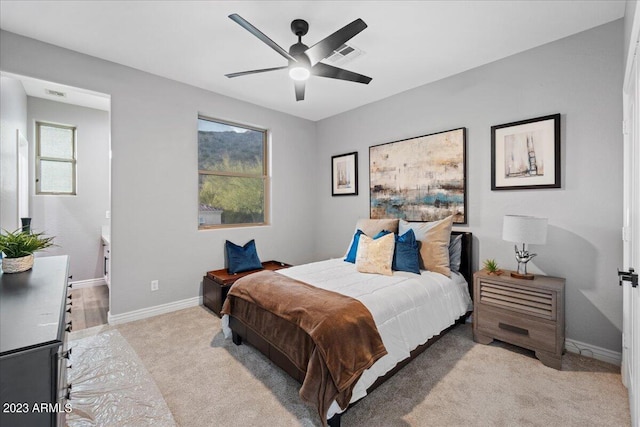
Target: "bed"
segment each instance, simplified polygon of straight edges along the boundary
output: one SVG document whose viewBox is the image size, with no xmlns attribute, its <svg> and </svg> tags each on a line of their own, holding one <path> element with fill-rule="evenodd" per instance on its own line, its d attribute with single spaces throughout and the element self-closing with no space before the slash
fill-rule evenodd
<svg viewBox="0 0 640 427">
<path fill-rule="evenodd" d="M 471 310 L 472 280 L 473 269 L 471 263 L 472 233 L 451 231 L 451 242 L 457 237 L 460 242 L 459 265 L 450 277 L 431 271 L 422 270 L 417 274 L 395 270 L 391 276 L 359 272 L 355 265 L 339 258 L 292 267 L 258 280 L 282 280 L 282 284 L 298 281 L 320 292 L 329 291 L 356 300 L 368 309 L 386 350 L 382 355 L 376 347 L 377 356 L 361 370 L 345 395 L 337 395 L 323 406 L 321 400 L 317 405 L 322 422 L 331 426 L 339 426 L 341 414 L 376 388 L 459 323 L 463 323 Z M 255 300 L 248 304 L 230 291 L 223 321 L 224 335 L 231 336 L 235 344 L 248 343 L 263 353 L 274 363 L 303 385 L 300 394 L 305 400 L 309 400 L 309 393 L 304 394 L 310 375 L 319 369 L 311 367 L 316 343 L 312 333 L 290 324 L 289 320 L 275 314 Z M 342 339 L 341 344 L 332 344 L 337 348 L 350 345 L 351 340 Z M 350 337 L 367 334 L 349 332 Z M 320 392 L 327 394 L 322 383 Z"/>
</svg>

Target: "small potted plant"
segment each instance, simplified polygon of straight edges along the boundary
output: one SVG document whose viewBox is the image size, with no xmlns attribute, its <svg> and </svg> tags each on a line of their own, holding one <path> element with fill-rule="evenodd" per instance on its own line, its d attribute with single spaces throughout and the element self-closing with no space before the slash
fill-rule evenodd
<svg viewBox="0 0 640 427">
<path fill-rule="evenodd" d="M 33 267 L 34 259 L 33 253 L 52 246 L 54 237 L 46 237 L 41 233 L 32 233 L 24 232 L 21 228 L 13 232 L 9 232 L 4 229 L 5 234 L 0 234 L 0 251 L 4 254 L 2 260 L 2 269 L 4 273 L 17 273 L 29 270 Z"/>
<path fill-rule="evenodd" d="M 486 259 L 483 263 L 484 268 L 488 273 L 490 275 L 501 275 L 503 272 L 499 267 L 497 262 L 493 259 Z"/>
</svg>

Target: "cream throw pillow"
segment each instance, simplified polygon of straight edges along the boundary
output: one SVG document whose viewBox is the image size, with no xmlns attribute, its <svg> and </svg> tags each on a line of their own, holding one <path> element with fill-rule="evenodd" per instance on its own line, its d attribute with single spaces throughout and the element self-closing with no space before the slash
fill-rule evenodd
<svg viewBox="0 0 640 427">
<path fill-rule="evenodd" d="M 418 222 L 409 222 L 401 220 L 399 226 L 399 234 L 401 235 L 412 228 L 417 239 L 421 243 L 420 248 L 420 255 L 423 268 L 427 270 L 437 272 L 449 277 L 451 276 L 448 248 L 453 221 L 453 215 L 442 220 L 433 222 L 422 223 Z"/>
<path fill-rule="evenodd" d="M 354 234 L 359 230 L 360 230 L 368 236 L 373 237 L 383 230 L 389 231 L 393 233 L 398 233 L 399 219 L 372 219 L 362 218 L 357 221 Z M 354 236 L 352 234 L 350 242 L 344 257 L 347 257 L 353 243 Z"/>
<path fill-rule="evenodd" d="M 365 273 L 372 273 L 392 276 L 392 265 L 395 243 L 395 236 L 392 232 L 375 240 L 364 234 L 360 236 L 358 246 L 356 261 L 356 267 L 357 271 Z"/>
</svg>

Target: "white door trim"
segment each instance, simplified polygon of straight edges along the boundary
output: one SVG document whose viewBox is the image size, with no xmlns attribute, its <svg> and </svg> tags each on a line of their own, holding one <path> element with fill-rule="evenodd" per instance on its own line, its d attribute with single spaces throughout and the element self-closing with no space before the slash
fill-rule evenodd
<svg viewBox="0 0 640 427">
<path fill-rule="evenodd" d="M 624 119 L 623 128 L 624 138 L 623 163 L 624 167 L 623 190 L 623 269 L 628 270 L 631 266 L 640 271 L 640 73 L 638 60 L 640 36 L 640 8 L 636 8 L 633 22 L 623 88 L 623 99 Z M 638 427 L 640 423 L 640 287 L 633 288 L 629 282 L 624 282 L 622 291 L 623 295 L 622 380 L 628 388 L 632 427 Z"/>
</svg>

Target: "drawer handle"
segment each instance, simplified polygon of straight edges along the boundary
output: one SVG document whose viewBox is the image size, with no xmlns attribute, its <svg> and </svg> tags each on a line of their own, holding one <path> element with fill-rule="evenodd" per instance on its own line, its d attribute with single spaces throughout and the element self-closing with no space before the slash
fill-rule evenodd
<svg viewBox="0 0 640 427">
<path fill-rule="evenodd" d="M 498 325 L 499 328 L 508 331 L 521 335 L 529 335 L 529 331 L 526 329 L 521 328 L 511 325 L 500 322 Z"/>
</svg>

